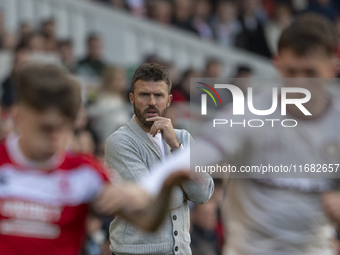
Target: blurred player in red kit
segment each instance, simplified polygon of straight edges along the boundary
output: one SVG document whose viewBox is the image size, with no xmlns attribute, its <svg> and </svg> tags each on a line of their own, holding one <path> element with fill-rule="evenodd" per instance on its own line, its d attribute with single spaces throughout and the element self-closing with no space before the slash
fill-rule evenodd
<svg viewBox="0 0 340 255">
<path fill-rule="evenodd" d="M 91 208 L 98 213 L 109 215 L 116 213 L 147 230 L 154 230 L 160 224 L 167 210 L 171 188 L 178 180 L 185 179 L 185 175 L 169 178 L 169 182 L 164 187 L 164 193 L 157 198 L 152 211 L 153 200 L 144 193 L 140 188 L 131 185 L 117 186 L 110 183 L 109 178 L 102 166 L 93 159 L 89 157 L 67 153 L 65 149 L 67 141 L 71 136 L 74 121 L 81 104 L 80 87 L 67 73 L 55 66 L 49 65 L 30 64 L 22 67 L 17 76 L 17 102 L 13 114 L 15 129 L 0 146 L 0 254 L 9 255 L 15 254 L 28 255 L 52 254 L 57 255 L 78 255 L 83 240 L 86 216 Z"/>
</svg>

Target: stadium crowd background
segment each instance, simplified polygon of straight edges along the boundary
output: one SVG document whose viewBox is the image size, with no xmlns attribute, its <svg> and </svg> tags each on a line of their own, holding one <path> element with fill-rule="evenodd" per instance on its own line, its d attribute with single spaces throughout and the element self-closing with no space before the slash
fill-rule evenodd
<svg viewBox="0 0 340 255">
<path fill-rule="evenodd" d="M 12 52 L 14 59 L 11 71 L 1 83 L 1 107 L 0 140 L 4 139 L 13 127 L 11 120 L 11 108 L 15 100 L 15 72 L 22 63 L 32 60 L 32 55 L 39 56 L 44 55 L 53 56 L 66 68 L 82 80 L 86 79 L 86 85 L 83 90 L 84 98 L 84 106 L 79 113 L 73 138 L 69 145 L 69 150 L 94 155 L 103 161 L 104 147 L 106 138 L 131 118 L 133 110 L 128 100 L 131 76 L 136 66 L 131 67 L 113 66 L 105 61 L 103 55 L 103 42 L 100 34 L 92 33 L 87 36 L 87 54 L 79 59 L 75 58 L 72 40 L 56 38 L 57 25 L 52 18 L 41 21 L 40 26 L 36 27 L 29 23 L 23 22 L 15 34 L 5 31 L 4 14 L 0 9 L 0 50 Z M 276 52 L 276 44 L 281 31 L 300 13 L 310 11 L 324 15 L 334 22 L 340 47 L 340 1 L 334 0 L 245 0 L 241 1 L 193 0 L 86 0 L 99 4 L 108 5 L 136 16 L 142 16 L 167 26 L 175 26 L 197 35 L 197 40 L 204 40 L 220 44 L 226 47 L 237 47 L 270 59 Z M 222 247 L 225 241 L 220 216 L 220 207 L 223 191 L 221 180 L 215 180 L 215 192 L 210 201 L 203 205 L 192 206 L 191 228 L 193 255 L 217 255 L 222 253 Z M 222 62 L 215 58 L 207 59 L 205 70 L 179 70 L 171 63 L 162 61 L 157 55 L 145 56 L 144 62 L 155 62 L 168 66 L 173 82 L 173 104 L 168 110 L 167 116 L 171 118 L 175 128 L 187 128 L 189 120 L 189 93 L 190 77 L 222 78 Z M 94 215 L 88 218 L 87 231 L 87 241 L 84 246 L 83 255 L 111 254 L 109 249 L 108 228 L 111 219 L 102 219 Z M 251 78 L 253 68 L 245 63 L 234 67 L 234 74 L 231 78 Z"/>
</svg>

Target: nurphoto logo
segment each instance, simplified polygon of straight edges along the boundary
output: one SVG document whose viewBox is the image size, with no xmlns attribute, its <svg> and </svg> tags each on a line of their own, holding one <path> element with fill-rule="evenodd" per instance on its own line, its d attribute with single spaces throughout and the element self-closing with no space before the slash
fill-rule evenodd
<svg viewBox="0 0 340 255">
<path fill-rule="evenodd" d="M 311 99 L 311 95 L 310 91 L 304 88 L 294 87 L 283 87 L 279 88 L 275 87 L 272 88 L 272 103 L 270 109 L 260 110 L 255 108 L 253 103 L 254 99 L 253 91 L 253 87 L 247 87 L 247 105 L 250 112 L 255 115 L 260 116 L 265 116 L 273 114 L 277 110 L 279 98 L 280 98 L 281 116 L 287 116 L 287 105 L 291 104 L 296 106 L 305 116 L 311 116 L 312 114 L 302 105 Z M 207 93 L 201 95 L 201 115 L 207 115 L 207 94 L 211 97 L 217 107 L 217 103 L 214 95 L 216 96 L 222 106 L 222 101 L 216 89 L 227 89 L 231 92 L 232 98 L 232 103 L 233 115 L 245 115 L 245 96 L 242 90 L 237 86 L 229 84 L 215 84 L 214 87 L 204 83 L 198 82 L 199 83 L 207 88 L 196 87 Z M 266 121 L 271 123 L 274 128 L 274 121 L 281 121 L 281 125 L 284 127 L 294 127 L 297 125 L 297 121 L 293 119 L 251 119 L 246 122 L 246 119 L 242 122 L 233 122 L 233 120 L 221 119 L 213 119 L 213 128 L 217 125 L 230 123 L 231 127 L 237 124 L 241 124 L 245 127 L 247 123 L 249 127 L 262 127 Z M 301 93 L 305 97 L 299 98 L 287 98 L 288 93 Z M 294 125 L 287 125 L 286 122 L 294 122 Z M 258 125 L 253 124 L 258 122 Z M 211 93 L 208 89 L 209 89 L 213 92 Z"/>
</svg>

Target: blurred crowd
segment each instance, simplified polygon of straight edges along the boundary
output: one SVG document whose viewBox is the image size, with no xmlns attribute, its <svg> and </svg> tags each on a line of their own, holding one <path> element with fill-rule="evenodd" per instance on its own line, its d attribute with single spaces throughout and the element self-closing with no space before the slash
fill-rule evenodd
<svg viewBox="0 0 340 255">
<path fill-rule="evenodd" d="M 339 30 L 340 24 L 340 2 L 336 0 L 225 0 L 115 0 L 85 0 L 90 1 L 102 2 L 118 9 L 123 9 L 130 12 L 136 16 L 146 17 L 165 26 L 171 25 L 187 31 L 198 36 L 205 41 L 215 41 L 226 47 L 237 47 L 269 58 L 276 53 L 278 37 L 283 29 L 289 25 L 295 15 L 308 11 L 315 12 L 324 15 L 336 24 Z"/>
<path fill-rule="evenodd" d="M 73 41 L 69 39 L 61 39 L 56 37 L 57 26 L 53 19 L 43 20 L 37 28 L 25 21 L 15 34 L 5 31 L 4 14 L 0 12 L 0 52 L 9 52 L 14 55 L 11 70 L 1 82 L 0 94 L 1 102 L 0 141 L 14 128 L 11 121 L 11 110 L 15 100 L 15 75 L 20 65 L 28 61 L 32 61 L 41 57 L 54 60 L 75 75 L 82 85 L 84 105 L 78 115 L 73 136 L 69 143 L 69 150 L 96 156 L 99 160 L 103 160 L 105 140 L 109 135 L 128 122 L 134 112 L 128 98 L 130 87 L 131 75 L 136 67 L 114 66 L 104 60 L 103 53 L 103 41 L 100 34 L 92 33 L 87 36 L 86 43 L 87 53 L 79 59 L 75 57 Z M 207 41 L 215 41 L 226 47 L 239 47 L 266 57 L 270 57 L 275 54 L 277 41 L 281 31 L 288 25 L 296 14 L 308 10 L 317 12 L 326 16 L 336 24 L 339 39 L 340 31 L 339 1 L 325 0 L 262 0 L 224 1 L 210 0 L 93 0 L 107 3 L 113 7 L 130 11 L 133 15 L 146 17 L 165 25 L 172 25 L 190 32 Z M 220 215 L 220 206 L 223 196 L 223 186 L 221 180 L 215 180 L 215 191 L 211 200 L 203 205 L 191 205 L 192 214 L 191 221 L 192 245 L 193 255 L 220 255 L 222 251 L 225 238 Z M 219 59 L 213 58 L 207 59 L 204 70 L 178 70 L 174 64 L 162 61 L 156 54 L 145 57 L 144 62 L 156 62 L 167 66 L 173 82 L 173 102 L 167 113 L 167 117 L 171 118 L 175 128 L 184 128 L 189 130 L 190 112 L 189 102 L 190 98 L 190 78 L 200 77 L 211 78 L 223 78 L 223 64 Z M 82 253 L 90 255 L 109 254 L 108 226 L 112 219 L 103 219 L 93 215 L 88 219 L 87 230 L 87 238 Z M 230 79 L 241 78 L 251 78 L 253 74 L 252 67 L 246 64 L 234 67 L 234 72 Z"/>
<path fill-rule="evenodd" d="M 69 39 L 60 40 L 56 36 L 57 26 L 53 19 L 43 20 L 37 28 L 26 22 L 22 23 L 17 34 L 10 34 L 11 40 L 7 39 L 9 35 L 4 29 L 3 15 L 0 11 L 0 29 L 3 33 L 0 53 L 9 52 L 13 55 L 13 63 L 10 71 L 1 82 L 0 93 L 3 118 L 10 117 L 10 111 L 15 101 L 15 74 L 21 64 L 30 61 L 43 61 L 55 63 L 61 65 L 76 77 L 82 86 L 84 107 L 79 113 L 73 140 L 70 144 L 70 149 L 83 153 L 93 154 L 103 160 L 105 139 L 121 126 L 126 124 L 134 113 L 128 98 L 130 88 L 131 76 L 137 66 L 125 67 L 113 65 L 107 62 L 103 55 L 103 40 L 99 34 L 91 33 L 86 37 L 86 54 L 79 58 L 75 58 L 73 42 Z M 150 55 L 145 58 L 144 62 L 154 62 L 166 66 L 169 70 L 173 85 L 173 104 L 168 110 L 168 115 L 173 121 L 175 127 L 188 129 L 190 118 L 189 110 L 190 90 L 190 78 L 204 77 L 209 78 L 224 78 L 222 71 L 224 68 L 222 63 L 219 59 L 213 58 L 207 59 L 204 70 L 178 70 L 173 63 L 165 62 L 156 55 Z M 236 66 L 234 77 L 241 78 L 252 77 L 252 68 L 246 65 Z M 12 128 L 9 122 L 3 121 L 0 133 L 0 140 Z"/>
</svg>

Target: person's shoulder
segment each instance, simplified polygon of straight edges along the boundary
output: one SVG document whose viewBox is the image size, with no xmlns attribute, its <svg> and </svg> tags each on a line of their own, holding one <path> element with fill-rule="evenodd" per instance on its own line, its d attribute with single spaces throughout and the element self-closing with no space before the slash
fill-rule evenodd
<svg viewBox="0 0 340 255">
<path fill-rule="evenodd" d="M 64 161 L 60 167 L 60 169 L 67 171 L 84 171 L 88 170 L 89 171 L 98 173 L 102 178 L 102 179 L 107 180 L 109 179 L 109 173 L 105 170 L 104 165 L 103 163 L 98 160 L 93 156 L 86 154 L 81 154 L 69 152 L 67 153 L 66 153 Z"/>
<path fill-rule="evenodd" d="M 120 140 L 123 139 L 131 137 L 131 132 L 127 125 L 123 125 L 125 126 L 122 126 L 108 137 L 107 140 L 107 142 L 113 142 L 118 139 Z"/>
<path fill-rule="evenodd" d="M 66 170 L 71 170 L 76 168 L 82 165 L 86 165 L 96 167 L 99 165 L 98 161 L 93 156 L 86 154 L 75 153 L 71 152 L 67 152 L 65 155 L 65 158 L 63 163 L 61 167 L 62 168 Z"/>
<path fill-rule="evenodd" d="M 10 162 L 9 156 L 8 156 L 5 144 L 5 141 L 3 140 L 1 141 L 0 142 L 0 165 L 2 165 L 2 164 Z"/>
<path fill-rule="evenodd" d="M 106 141 L 106 147 L 108 148 L 112 146 L 116 147 L 118 145 L 129 144 L 134 143 L 135 139 L 134 133 L 133 133 L 127 125 L 125 125 L 121 127 L 116 131 L 109 136 Z"/>
<path fill-rule="evenodd" d="M 179 141 L 186 144 L 188 142 L 189 144 L 191 137 L 191 136 L 189 132 L 187 130 L 183 129 L 174 129 L 177 139 L 181 140 Z"/>
<path fill-rule="evenodd" d="M 174 129 L 175 133 L 181 135 L 189 135 L 190 137 L 190 133 L 185 129 Z"/>
</svg>

